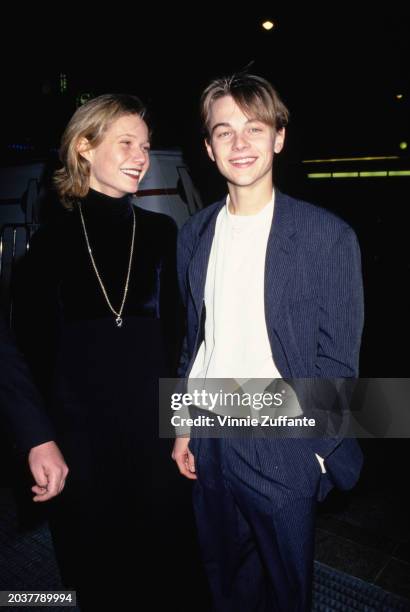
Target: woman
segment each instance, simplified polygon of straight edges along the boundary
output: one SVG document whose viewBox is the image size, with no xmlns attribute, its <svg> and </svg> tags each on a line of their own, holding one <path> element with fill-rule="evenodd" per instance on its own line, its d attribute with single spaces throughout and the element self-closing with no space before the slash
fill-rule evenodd
<svg viewBox="0 0 410 612">
<path fill-rule="evenodd" d="M 136 97 L 127 95 L 101 95 L 78 108 L 63 134 L 60 155 L 63 166 L 54 176 L 58 198 L 66 210 L 58 220 L 42 227 L 33 237 L 28 255 L 22 263 L 17 283 L 16 310 L 17 325 L 38 380 L 47 395 L 50 415 L 57 432 L 58 442 L 70 470 L 64 492 L 52 502 L 50 525 L 63 580 L 66 586 L 76 589 L 83 611 L 132 597 L 136 601 L 149 574 L 157 527 L 152 525 L 158 505 L 152 490 L 160 491 L 155 479 L 166 479 L 162 471 L 172 462 L 162 461 L 159 474 L 157 462 L 164 448 L 157 439 L 157 383 L 159 376 L 171 375 L 170 364 L 177 347 L 178 300 L 175 267 L 176 228 L 171 218 L 133 207 L 128 196 L 135 193 L 149 166 L 149 133 L 142 104 Z M 127 555 L 136 560 L 130 564 Z"/>
</svg>

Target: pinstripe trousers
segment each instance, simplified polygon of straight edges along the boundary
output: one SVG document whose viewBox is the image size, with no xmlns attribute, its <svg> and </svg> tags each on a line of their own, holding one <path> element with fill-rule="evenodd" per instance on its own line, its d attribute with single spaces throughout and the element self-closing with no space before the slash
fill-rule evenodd
<svg viewBox="0 0 410 612">
<path fill-rule="evenodd" d="M 300 439 L 269 440 L 265 439 L 237 438 L 224 439 L 194 438 L 190 442 L 190 448 L 194 455 L 197 475 L 193 493 L 194 508 L 203 560 L 213 598 L 213 612 L 308 612 L 311 608 L 314 547 L 314 528 L 320 472 L 320 467 L 314 454 Z"/>
</svg>

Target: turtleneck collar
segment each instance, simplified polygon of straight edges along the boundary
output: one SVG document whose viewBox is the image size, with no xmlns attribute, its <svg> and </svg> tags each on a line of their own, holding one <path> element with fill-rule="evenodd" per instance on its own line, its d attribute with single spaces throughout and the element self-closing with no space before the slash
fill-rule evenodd
<svg viewBox="0 0 410 612">
<path fill-rule="evenodd" d="M 132 210 L 132 206 L 129 193 L 119 198 L 106 195 L 91 188 L 90 187 L 87 195 L 81 201 L 83 209 L 88 217 L 93 217 L 98 216 L 99 219 L 107 218 L 111 220 L 117 220 L 126 219 L 131 216 Z"/>
</svg>

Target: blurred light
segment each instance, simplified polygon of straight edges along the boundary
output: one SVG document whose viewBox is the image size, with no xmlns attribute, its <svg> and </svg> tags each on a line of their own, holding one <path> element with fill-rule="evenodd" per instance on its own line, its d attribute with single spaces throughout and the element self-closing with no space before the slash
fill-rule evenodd
<svg viewBox="0 0 410 612">
<path fill-rule="evenodd" d="M 302 163 L 316 163 L 331 162 L 358 161 L 372 161 L 379 160 L 396 159 L 400 158 L 397 156 L 375 156 L 371 157 L 353 157 L 337 158 L 317 159 L 303 160 Z"/>
<path fill-rule="evenodd" d="M 25 151 L 30 151 L 34 150 L 34 146 L 32 145 L 26 144 L 22 144 L 12 143 L 14 144 L 9 144 L 6 146 L 10 149 L 22 151 L 27 150 Z"/>
<path fill-rule="evenodd" d="M 66 74 L 62 73 L 60 73 L 60 93 L 65 93 L 67 90 L 67 78 Z"/>
<path fill-rule="evenodd" d="M 371 171 L 349 172 L 320 173 L 308 173 L 307 177 L 311 179 L 318 179 L 341 178 L 368 178 L 387 177 L 391 177 L 410 176 L 410 170 L 385 170 L 381 171 Z"/>
<path fill-rule="evenodd" d="M 396 94 L 396 99 L 400 100 L 401 99 L 403 98 L 403 94 Z"/>
<path fill-rule="evenodd" d="M 308 176 L 308 178 L 320 179 L 321 178 L 330 178 L 332 177 L 331 173 L 310 173 L 306 176 Z"/>
<path fill-rule="evenodd" d="M 404 150 L 408 148 L 408 143 L 404 141 L 402 141 L 399 146 L 401 150 Z"/>
<path fill-rule="evenodd" d="M 268 20 L 264 22 L 263 21 L 262 26 L 263 28 L 268 31 L 274 28 L 275 25 L 274 22 Z"/>
<path fill-rule="evenodd" d="M 371 177 L 384 177 L 388 175 L 388 171 L 372 171 L 368 172 L 360 172 L 359 175 L 361 177 L 366 177 L 364 178 Z"/>
</svg>

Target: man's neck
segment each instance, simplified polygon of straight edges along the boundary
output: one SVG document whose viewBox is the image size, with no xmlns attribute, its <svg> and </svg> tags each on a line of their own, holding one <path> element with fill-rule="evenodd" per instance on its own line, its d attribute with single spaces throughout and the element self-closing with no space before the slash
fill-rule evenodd
<svg viewBox="0 0 410 612">
<path fill-rule="evenodd" d="M 235 215 L 248 216 L 257 214 L 260 211 L 271 201 L 273 193 L 273 185 L 271 183 L 261 186 L 239 187 L 235 185 L 228 184 L 229 196 L 229 211 Z"/>
</svg>

